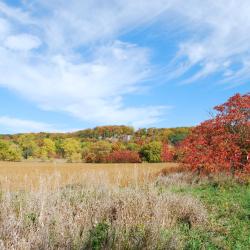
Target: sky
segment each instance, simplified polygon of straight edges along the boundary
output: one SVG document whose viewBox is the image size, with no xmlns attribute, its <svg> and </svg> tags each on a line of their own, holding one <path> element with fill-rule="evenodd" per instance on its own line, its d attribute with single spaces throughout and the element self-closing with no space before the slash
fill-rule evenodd
<svg viewBox="0 0 250 250">
<path fill-rule="evenodd" d="M 188 0 L 110 0 L 106 1 L 92 0 L 0 0 L 0 133 L 71 131 L 103 125 L 128 125 L 136 128 L 147 127 L 168 127 L 193 126 L 210 117 L 213 106 L 224 102 L 235 93 L 246 93 L 250 91 L 250 0 Z"/>
</svg>

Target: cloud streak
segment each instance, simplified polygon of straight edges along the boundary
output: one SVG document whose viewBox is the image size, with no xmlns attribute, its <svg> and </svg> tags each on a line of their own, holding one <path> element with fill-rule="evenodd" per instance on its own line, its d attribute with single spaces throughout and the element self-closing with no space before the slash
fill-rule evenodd
<svg viewBox="0 0 250 250">
<path fill-rule="evenodd" d="M 250 10 L 250 2 L 246 0 L 214 1 L 210 0 L 204 1 L 191 0 L 182 4 L 182 8 L 176 4 L 175 8 L 176 12 L 183 16 L 189 22 L 186 22 L 190 31 L 187 39 L 179 43 L 179 50 L 174 61 L 186 65 L 185 71 L 178 75 L 178 68 L 175 63 L 170 69 L 172 72 L 175 71 L 177 76 L 182 77 L 184 73 L 191 75 L 183 80 L 184 83 L 191 83 L 201 80 L 216 73 L 221 78 L 220 82 L 236 84 L 237 80 L 239 84 L 244 84 L 250 77 L 250 71 L 248 67 L 250 60 L 250 18 L 249 14 Z"/>
</svg>

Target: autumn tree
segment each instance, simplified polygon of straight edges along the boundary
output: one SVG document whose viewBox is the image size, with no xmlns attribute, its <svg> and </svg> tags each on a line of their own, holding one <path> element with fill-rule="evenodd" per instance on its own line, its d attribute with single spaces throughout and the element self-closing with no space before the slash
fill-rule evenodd
<svg viewBox="0 0 250 250">
<path fill-rule="evenodd" d="M 237 94 L 232 97 L 225 103 L 214 108 L 217 113 L 213 118 L 202 123 L 193 129 L 191 135 L 189 135 L 182 145 L 184 156 L 183 161 L 192 169 L 207 173 L 224 171 L 225 172 L 238 173 L 246 171 L 250 171 L 249 163 L 250 141 L 250 93 L 243 95 Z"/>
<path fill-rule="evenodd" d="M 149 162 L 153 163 L 157 162 L 161 162 L 161 157 L 162 143 L 160 142 L 155 141 L 144 145 L 141 150 L 140 152 L 142 156 L 143 159 Z"/>
<path fill-rule="evenodd" d="M 48 138 L 44 138 L 46 139 L 43 139 L 41 144 L 39 152 L 40 156 L 40 158 L 45 159 L 52 158 L 54 157 L 56 153 L 56 149 L 55 142 L 52 140 Z"/>
<path fill-rule="evenodd" d="M 172 162 L 174 159 L 175 154 L 174 149 L 170 147 L 171 146 L 165 143 L 162 145 L 161 156 L 161 161 L 164 162 Z"/>
<path fill-rule="evenodd" d="M 63 154 L 64 158 L 65 158 L 70 162 L 76 162 L 81 161 L 82 156 L 81 155 L 81 146 L 79 141 L 75 139 L 71 138 L 68 138 L 64 140 L 62 144 Z"/>
<path fill-rule="evenodd" d="M 18 145 L 15 144 L 7 141 L 1 140 L 0 141 L 0 160 L 5 161 L 20 161 L 22 158 L 22 152 Z"/>
<path fill-rule="evenodd" d="M 39 149 L 37 144 L 36 144 L 34 136 L 30 134 L 22 134 L 18 139 L 18 144 L 19 144 L 21 148 L 23 153 L 23 157 L 26 159 L 30 158 L 34 157 L 33 158 L 38 156 Z"/>
</svg>

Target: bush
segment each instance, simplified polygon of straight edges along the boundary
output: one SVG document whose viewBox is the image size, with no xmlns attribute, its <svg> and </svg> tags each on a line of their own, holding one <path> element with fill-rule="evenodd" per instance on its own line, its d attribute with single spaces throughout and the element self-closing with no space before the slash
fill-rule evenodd
<svg viewBox="0 0 250 250">
<path fill-rule="evenodd" d="M 106 160 L 107 162 L 114 163 L 140 163 L 141 161 L 141 160 L 138 153 L 136 152 L 131 151 L 127 150 L 122 150 L 124 151 L 115 151 L 109 154 L 109 155 Z"/>
<path fill-rule="evenodd" d="M 89 238 L 85 247 L 83 248 L 86 249 L 91 249 L 96 250 L 103 249 L 108 247 L 109 239 L 109 225 L 107 222 L 103 221 L 98 223 L 89 231 Z"/>
</svg>

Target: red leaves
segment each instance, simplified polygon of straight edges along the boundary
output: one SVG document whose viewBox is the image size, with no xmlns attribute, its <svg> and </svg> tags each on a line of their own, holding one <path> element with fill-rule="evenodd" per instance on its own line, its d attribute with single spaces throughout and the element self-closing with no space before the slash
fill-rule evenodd
<svg viewBox="0 0 250 250">
<path fill-rule="evenodd" d="M 193 170 L 200 170 L 207 173 L 224 171 L 227 172 L 244 172 L 249 171 L 250 132 L 250 94 L 243 95 L 237 94 L 232 97 L 225 103 L 214 108 L 218 112 L 215 118 L 204 122 L 193 129 L 191 135 L 183 142 L 182 147 L 184 154 L 184 162 Z"/>
<path fill-rule="evenodd" d="M 162 150 L 161 157 L 162 162 L 172 162 L 174 160 L 174 156 L 175 154 L 173 150 L 171 150 L 168 144 L 163 144 Z"/>
<path fill-rule="evenodd" d="M 107 160 L 107 162 L 114 163 L 140 163 L 141 161 L 141 160 L 138 153 L 136 152 L 131 151 L 127 150 L 122 150 L 120 151 L 114 151 L 108 155 Z"/>
</svg>

